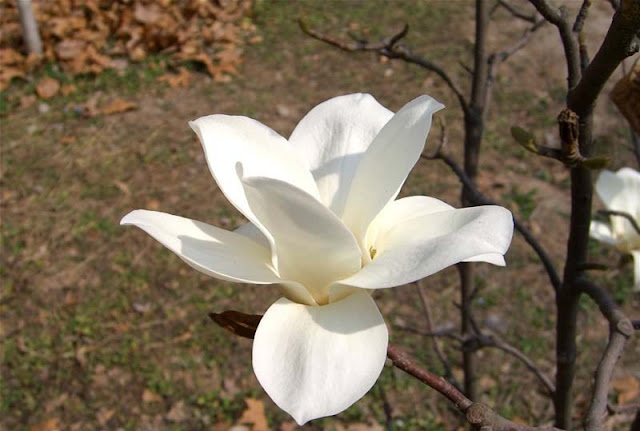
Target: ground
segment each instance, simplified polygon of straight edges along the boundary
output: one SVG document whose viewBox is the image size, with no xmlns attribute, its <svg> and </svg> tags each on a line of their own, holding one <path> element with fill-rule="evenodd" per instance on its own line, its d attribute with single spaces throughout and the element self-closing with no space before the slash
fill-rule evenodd
<svg viewBox="0 0 640 431">
<path fill-rule="evenodd" d="M 119 218 L 135 208 L 157 209 L 232 229 L 243 222 L 241 216 L 229 205 L 208 172 L 202 150 L 187 121 L 211 113 L 250 115 L 287 137 L 301 116 L 318 103 L 338 94 L 368 92 L 394 111 L 419 94 L 428 93 L 448 106 L 439 116 L 446 120 L 450 150 L 459 160 L 462 132 L 460 111 L 447 87 L 433 74 L 402 62 L 384 61 L 373 54 L 347 54 L 302 35 L 295 20 L 303 16 L 310 25 L 346 39 L 346 29 L 373 38 L 386 36 L 408 21 L 411 29 L 406 44 L 444 66 L 468 92 L 469 75 L 460 64 L 472 64 L 473 2 L 313 2 L 257 1 L 251 18 L 263 40 L 246 48 L 240 73 L 230 83 L 217 83 L 197 72 L 188 87 L 172 88 L 155 80 L 159 73 L 152 61 L 118 73 L 74 80 L 79 92 L 21 108 L 8 102 L 33 91 L 33 84 L 15 84 L 2 97 L 2 155 L 0 177 L 2 189 L 2 287 L 0 299 L 2 362 L 0 430 L 223 430 L 247 420 L 247 406 L 263 403 L 270 429 L 292 430 L 292 420 L 269 400 L 251 372 L 251 340 L 237 338 L 210 322 L 206 313 L 228 309 L 261 314 L 278 296 L 277 289 L 221 282 L 199 274 L 138 229 L 119 227 Z M 508 131 L 514 123 L 535 132 L 539 139 L 555 140 L 555 117 L 564 104 L 565 72 L 556 30 L 548 25 L 535 34 L 528 46 L 503 65 L 497 80 L 481 157 L 480 189 L 511 210 L 533 231 L 560 267 L 565 253 L 569 207 L 567 170 L 555 161 L 537 158 L 516 145 Z M 554 303 L 551 287 L 535 254 L 517 235 L 506 257 L 507 268 L 477 265 L 477 282 L 483 287 L 474 304 L 482 324 L 532 357 L 547 375 L 554 375 Z M 336 417 L 310 422 L 305 429 L 378 429 L 386 423 L 382 399 L 389 399 L 395 430 L 460 428 L 461 418 L 442 397 L 392 367 L 386 367 L 375 387 L 359 402 Z M 553 407 L 541 386 L 522 364 L 497 349 L 478 352 L 481 399 L 506 417 L 535 424 L 550 424 Z M 425 321 L 414 286 L 380 291 L 375 297 L 390 327 L 391 342 L 412 353 L 427 369 L 443 372 L 428 340 L 406 329 L 424 330 Z M 607 324 L 585 297 L 579 315 L 578 368 L 576 387 L 577 417 L 586 409 L 592 373 L 607 337 Z M 596 120 L 597 150 L 613 158 L 612 168 L 632 165 L 627 126 L 604 95 L 599 103 Z M 401 194 L 424 194 L 458 204 L 459 182 L 439 161 L 420 161 Z M 458 325 L 456 269 L 448 269 L 423 281 L 439 329 Z M 640 296 L 631 292 L 631 266 L 596 275 L 627 311 L 639 310 Z M 640 342 L 631 340 L 616 370 L 617 387 L 610 401 L 633 395 L 623 384 L 638 385 Z M 105 99 L 122 98 L 138 105 L 133 111 L 86 119 L 72 109 L 98 93 Z M 488 43 L 493 50 L 517 39 L 524 27 L 499 10 Z M 598 4 L 587 22 L 592 53 L 612 16 L 608 4 Z M 591 251 L 595 261 L 617 264 L 619 255 L 593 241 Z M 454 342 L 444 340 L 444 349 L 460 378 L 460 355 Z M 626 427 L 629 413 L 614 416 L 607 427 Z M 426 147 L 433 148 L 439 138 L 434 127 Z M 60 74 L 52 66 L 38 76 Z"/>
</svg>

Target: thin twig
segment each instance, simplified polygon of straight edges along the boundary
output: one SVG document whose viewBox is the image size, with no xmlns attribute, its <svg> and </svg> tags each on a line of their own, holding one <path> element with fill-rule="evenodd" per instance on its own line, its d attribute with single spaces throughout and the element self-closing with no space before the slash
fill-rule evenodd
<svg viewBox="0 0 640 431">
<path fill-rule="evenodd" d="M 594 283 L 584 278 L 579 278 L 576 283 L 576 287 L 593 299 L 599 307 L 601 312 L 609 322 L 609 339 L 595 373 L 595 380 L 590 404 L 585 421 L 585 431 L 599 431 L 603 429 L 603 418 L 607 410 L 607 405 L 609 386 L 615 365 L 623 350 L 627 341 L 633 334 L 634 328 L 632 323 L 606 291 Z"/>
<path fill-rule="evenodd" d="M 391 59 L 400 59 L 420 66 L 437 74 L 447 85 L 457 98 L 462 109 L 467 112 L 469 108 L 465 99 L 461 91 L 450 76 L 445 72 L 443 68 L 431 61 L 419 55 L 413 53 L 410 48 L 405 45 L 398 44 L 399 41 L 405 37 L 408 31 L 409 27 L 405 24 L 401 31 L 389 37 L 383 39 L 377 42 L 370 42 L 364 39 L 357 38 L 351 43 L 342 41 L 329 35 L 323 34 L 309 27 L 304 20 L 300 19 L 299 24 L 302 31 L 308 35 L 316 39 L 334 46 L 347 52 L 372 51 Z"/>
<path fill-rule="evenodd" d="M 493 336 L 482 335 L 477 337 L 478 347 L 494 347 L 507 353 L 519 360 L 535 375 L 547 390 L 552 397 L 555 391 L 555 386 L 549 377 L 523 352 L 508 343 Z"/>
<path fill-rule="evenodd" d="M 451 381 L 456 387 L 459 387 L 453 375 L 452 368 L 435 336 L 432 340 L 433 345 L 433 349 L 444 369 L 444 377 Z M 415 286 L 422 305 L 425 317 L 425 322 L 429 333 L 433 332 L 433 322 L 431 314 L 431 311 L 428 300 L 420 282 L 414 282 Z"/>
<path fill-rule="evenodd" d="M 531 23 L 535 23 L 537 18 L 535 14 L 528 15 L 518 10 L 510 4 L 505 0 L 498 0 L 497 4 L 507 10 L 513 16 L 520 19 Z"/>
<path fill-rule="evenodd" d="M 551 284 L 556 292 L 561 287 L 561 281 L 557 271 L 550 257 L 544 249 L 527 228 L 514 217 L 514 224 L 515 228 L 523 237 L 536 253 L 540 259 L 549 277 Z M 452 157 L 441 151 L 437 151 L 439 152 L 432 156 L 422 155 L 421 157 L 427 159 L 440 159 L 449 166 L 471 193 L 469 197 L 473 200 L 475 205 L 497 205 L 497 203 L 484 195 L 473 185 L 466 175 Z"/>
</svg>

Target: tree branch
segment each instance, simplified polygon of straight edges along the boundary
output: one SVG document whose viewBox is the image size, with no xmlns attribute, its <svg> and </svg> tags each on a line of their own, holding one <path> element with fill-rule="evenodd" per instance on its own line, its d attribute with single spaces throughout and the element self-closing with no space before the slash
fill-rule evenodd
<svg viewBox="0 0 640 431">
<path fill-rule="evenodd" d="M 640 225 L 638 225 L 637 221 L 628 213 L 622 211 L 610 210 L 601 210 L 597 212 L 605 216 L 619 216 L 624 218 L 628 221 L 630 222 L 634 229 L 639 235 L 640 233 Z"/>
<path fill-rule="evenodd" d="M 505 0 L 498 0 L 497 6 L 501 6 L 509 12 L 513 16 L 520 19 L 531 23 L 535 23 L 537 19 L 536 14 L 528 15 L 518 10 L 510 4 Z"/>
<path fill-rule="evenodd" d="M 545 19 L 557 27 L 561 38 L 567 62 L 567 73 L 568 87 L 572 88 L 577 84 L 581 74 L 579 49 L 578 42 L 574 36 L 573 29 L 567 19 L 568 11 L 564 8 L 557 9 L 549 4 L 547 0 L 529 0 L 533 5 Z"/>
<path fill-rule="evenodd" d="M 542 427 L 538 428 L 515 423 L 503 418 L 497 414 L 487 406 L 483 404 L 473 402 L 452 385 L 443 378 L 432 373 L 417 366 L 407 354 L 399 351 L 394 346 L 389 345 L 387 352 L 388 357 L 396 367 L 406 372 L 418 380 L 434 389 L 452 402 L 457 409 L 465 415 L 465 419 L 471 424 L 474 430 L 491 431 L 560 431 L 555 428 Z"/>
<path fill-rule="evenodd" d="M 568 107 L 581 116 L 591 112 L 596 99 L 607 81 L 613 72 L 624 59 L 638 51 L 638 45 L 633 41 L 640 29 L 640 2 L 636 0 L 624 0 L 614 15 L 611 25 L 598 51 L 590 64 L 585 70 L 583 75 L 577 85 L 570 87 L 567 99 Z"/>
<path fill-rule="evenodd" d="M 523 237 L 536 253 L 541 261 L 549 277 L 551 284 L 556 292 L 561 286 L 561 281 L 557 271 L 550 257 L 533 235 L 527 228 L 514 217 L 514 224 L 515 228 Z M 475 205 L 498 205 L 498 203 L 485 196 L 477 189 L 454 159 L 439 149 L 433 156 L 422 155 L 421 157 L 427 159 L 439 159 L 446 163 L 458 177 L 471 193 L 469 197 Z"/>
<path fill-rule="evenodd" d="M 599 307 L 601 312 L 609 322 L 609 339 L 595 373 L 595 379 L 591 401 L 585 420 L 585 431 L 601 431 L 603 427 L 603 419 L 607 411 L 609 386 L 615 365 L 624 348 L 627 341 L 633 334 L 634 330 L 633 324 L 617 305 L 606 291 L 599 286 L 584 278 L 576 280 L 576 287 L 589 296 Z"/>
<path fill-rule="evenodd" d="M 410 63 L 418 65 L 427 70 L 433 72 L 441 78 L 455 95 L 463 111 L 466 113 L 469 109 L 468 105 L 461 91 L 449 75 L 445 72 L 443 68 L 431 61 L 414 53 L 405 45 L 399 45 L 398 42 L 405 37 L 409 29 L 408 25 L 405 24 L 402 30 L 394 35 L 383 39 L 377 42 L 370 42 L 362 39 L 358 39 L 351 42 L 345 42 L 312 29 L 308 26 L 304 20 L 299 19 L 299 25 L 302 31 L 308 35 L 316 39 L 334 46 L 347 52 L 372 51 L 391 59 L 400 59 Z"/>
</svg>

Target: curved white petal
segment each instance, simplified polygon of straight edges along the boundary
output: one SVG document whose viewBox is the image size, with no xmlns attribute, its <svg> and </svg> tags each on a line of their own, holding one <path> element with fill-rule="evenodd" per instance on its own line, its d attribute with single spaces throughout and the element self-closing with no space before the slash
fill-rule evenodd
<svg viewBox="0 0 640 431">
<path fill-rule="evenodd" d="M 232 204 L 251 221 L 256 221 L 248 206 L 244 192 L 236 171 L 236 164 L 241 162 L 245 176 L 262 176 L 274 178 L 290 183 L 314 196 L 319 196 L 312 176 L 301 157 L 288 143 L 284 138 L 260 122 L 246 117 L 221 115 L 209 115 L 188 123 L 198 136 L 203 146 L 209 168 L 219 187 Z"/>
<path fill-rule="evenodd" d="M 293 280 L 302 284 L 307 288 L 319 304 L 328 302 L 328 286 L 331 282 L 349 276 L 359 270 L 361 265 L 361 257 L 360 250 L 352 234 L 332 212 L 313 197 L 288 183 L 266 177 L 244 177 L 242 181 L 250 207 L 268 233 L 277 257 L 277 268 L 279 276 L 286 280 Z"/>
<path fill-rule="evenodd" d="M 225 280 L 261 284 L 279 283 L 281 281 L 272 268 L 270 250 L 243 236 L 197 221 L 161 212 L 142 210 L 135 210 L 125 216 L 121 221 L 121 225 L 134 225 L 142 229 L 178 256 L 195 269 L 210 276 Z"/>
<path fill-rule="evenodd" d="M 384 234 L 394 227 L 417 217 L 437 212 L 451 210 L 455 208 L 448 204 L 435 198 L 424 196 L 410 196 L 393 201 L 388 204 L 369 225 L 366 235 L 366 247 L 370 251 L 379 236 Z"/>
<path fill-rule="evenodd" d="M 350 278 L 340 281 L 341 284 L 372 289 L 392 287 L 412 282 L 425 277 L 456 263 L 486 255 L 505 254 L 510 244 L 513 233 L 513 221 L 511 213 L 504 208 L 496 206 L 482 206 L 478 207 L 442 211 L 417 217 L 398 225 L 383 235 L 379 235 L 374 245 L 376 253 L 372 262 Z"/>
<path fill-rule="evenodd" d="M 391 111 L 381 105 L 370 94 L 351 94 L 333 98 L 318 105 L 309 112 L 295 128 L 289 140 L 290 144 L 302 153 L 306 160 L 316 182 L 320 195 L 321 201 L 339 217 L 341 217 L 355 171 L 362 156 L 377 134 L 393 115 Z"/>
<path fill-rule="evenodd" d="M 338 302 L 318 307 L 300 305 L 283 298 L 274 303 L 266 312 L 257 329 L 253 345 L 253 367 L 258 380 L 267 393 L 278 406 L 289 414 L 301 425 L 312 419 L 334 415 L 346 409 L 367 393 L 374 384 L 381 372 L 385 362 L 388 339 L 387 329 L 375 303 L 367 292 L 358 292 Z"/>
<path fill-rule="evenodd" d="M 590 236 L 595 239 L 604 243 L 612 245 L 618 245 L 620 241 L 616 239 L 613 233 L 609 224 L 598 221 L 592 220 L 590 226 Z"/>
<path fill-rule="evenodd" d="M 633 290 L 636 292 L 640 292 L 640 250 L 632 250 L 631 253 L 634 263 L 634 286 Z"/>
<path fill-rule="evenodd" d="M 420 96 L 400 109 L 379 132 L 358 165 L 346 203 L 343 218 L 344 222 L 352 231 L 364 249 L 364 236 L 370 223 L 385 206 L 396 197 L 411 170 L 419 158 L 424 146 L 431 124 L 432 114 L 443 108 L 442 104 L 428 96 Z"/>
</svg>

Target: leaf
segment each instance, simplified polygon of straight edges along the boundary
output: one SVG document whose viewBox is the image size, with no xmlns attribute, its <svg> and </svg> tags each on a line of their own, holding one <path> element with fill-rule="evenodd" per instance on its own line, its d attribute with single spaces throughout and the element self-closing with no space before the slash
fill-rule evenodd
<svg viewBox="0 0 640 431">
<path fill-rule="evenodd" d="M 56 80 L 50 77 L 45 77 L 40 80 L 35 89 L 37 95 L 42 99 L 49 99 L 55 96 L 58 92 L 60 88 L 60 83 Z"/>
<path fill-rule="evenodd" d="M 531 133 L 522 128 L 514 125 L 511 129 L 511 133 L 513 137 L 518 143 L 531 152 L 538 153 L 538 149 L 536 143 L 535 136 Z"/>
<path fill-rule="evenodd" d="M 612 383 L 613 388 L 618 392 L 617 398 L 617 402 L 622 405 L 625 404 L 639 396 L 640 396 L 640 384 L 638 380 L 633 375 L 629 375 L 619 379 L 614 380 Z"/>
<path fill-rule="evenodd" d="M 266 417 L 263 402 L 257 399 L 247 398 L 245 401 L 247 406 L 238 422 L 241 424 L 247 424 L 252 425 L 252 431 L 270 431 Z"/>
<path fill-rule="evenodd" d="M 59 431 L 59 424 L 60 420 L 57 418 L 51 418 L 36 424 L 29 428 L 29 431 Z"/>
<path fill-rule="evenodd" d="M 189 85 L 191 78 L 191 74 L 185 67 L 179 67 L 179 74 L 166 74 L 159 77 L 156 79 L 160 82 L 166 82 L 171 88 L 186 87 Z"/>
<path fill-rule="evenodd" d="M 142 396 L 142 399 L 143 403 L 147 403 L 162 402 L 163 400 L 162 396 L 148 389 L 144 389 Z"/>
<path fill-rule="evenodd" d="M 166 415 L 166 419 L 171 422 L 183 422 L 189 419 L 190 416 L 188 412 L 184 401 L 179 401 L 173 405 L 170 410 Z"/>
<path fill-rule="evenodd" d="M 131 110 L 137 109 L 137 104 L 123 99 L 118 98 L 107 104 L 101 108 L 101 113 L 105 115 L 110 115 L 125 112 Z"/>
</svg>

